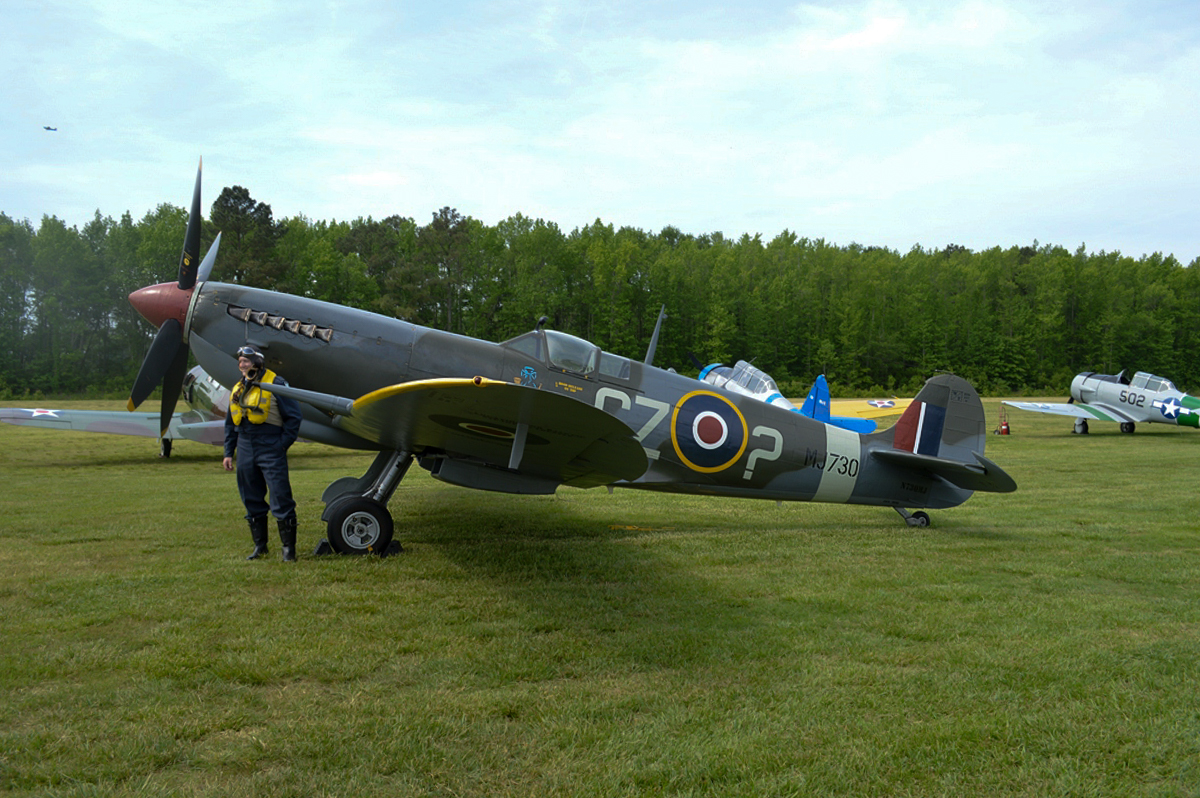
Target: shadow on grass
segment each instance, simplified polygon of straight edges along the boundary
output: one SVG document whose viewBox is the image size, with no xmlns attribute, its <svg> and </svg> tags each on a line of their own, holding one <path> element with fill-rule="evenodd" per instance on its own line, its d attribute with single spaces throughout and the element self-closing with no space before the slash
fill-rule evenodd
<svg viewBox="0 0 1200 798">
<path fill-rule="evenodd" d="M 654 496 L 639 494 L 626 501 L 588 494 L 586 500 L 485 495 L 442 491 L 419 499 L 406 509 L 393 502 L 397 518 L 407 511 L 412 530 L 404 539 L 411 552 L 428 546 L 471 581 L 481 583 L 502 602 L 513 607 L 522 627 L 561 643 L 542 652 L 553 661 L 538 661 L 538 648 L 529 651 L 530 669 L 558 677 L 590 662 L 620 662 L 624 670 L 719 669 L 731 662 L 747 664 L 795 646 L 796 626 L 823 626 L 828 610 L 817 596 L 776 596 L 757 579 L 762 569 L 766 584 L 779 577 L 779 566 L 768 566 L 771 546 L 780 546 L 778 529 L 773 544 L 755 528 L 753 518 L 731 525 L 704 520 L 708 504 L 682 501 L 663 507 Z M 787 574 L 788 591 L 795 591 L 794 574 Z M 789 621 L 781 624 L 780 603 Z M 575 641 L 564 648 L 561 637 Z"/>
</svg>

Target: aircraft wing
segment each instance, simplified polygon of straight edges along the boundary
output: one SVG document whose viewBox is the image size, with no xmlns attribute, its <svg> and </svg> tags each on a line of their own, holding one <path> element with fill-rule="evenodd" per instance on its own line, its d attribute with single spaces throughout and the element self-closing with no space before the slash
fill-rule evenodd
<svg viewBox="0 0 1200 798">
<path fill-rule="evenodd" d="M 394 449 L 416 452 L 430 449 L 444 451 L 451 457 L 481 462 L 525 475 L 579 487 L 592 487 L 640 477 L 648 467 L 647 455 L 630 427 L 598 408 L 563 395 L 510 383 L 479 378 L 471 379 L 432 379 L 393 385 L 355 399 L 350 413 L 337 418 L 337 426 L 362 438 Z"/>
<path fill-rule="evenodd" d="M 844 416 L 855 416 L 866 419 L 873 419 L 902 414 L 912 401 L 911 397 L 906 399 L 862 400 L 833 400 L 831 404 L 833 413 Z"/>
<path fill-rule="evenodd" d="M 154 438 L 160 438 L 160 419 L 158 413 L 131 413 L 123 411 L 101 411 L 46 409 L 0 408 L 0 421 L 16 425 L 72 431 L 94 432 Z M 166 437 L 170 439 L 186 439 L 208 444 L 222 444 L 224 437 L 223 421 L 208 419 L 194 412 L 173 415 Z"/>
<path fill-rule="evenodd" d="M 1068 416 L 1079 418 L 1119 422 L 1134 421 L 1129 416 L 1110 407 L 1076 403 L 1048 403 L 1003 401 L 1002 404 L 1029 411 Z"/>
</svg>

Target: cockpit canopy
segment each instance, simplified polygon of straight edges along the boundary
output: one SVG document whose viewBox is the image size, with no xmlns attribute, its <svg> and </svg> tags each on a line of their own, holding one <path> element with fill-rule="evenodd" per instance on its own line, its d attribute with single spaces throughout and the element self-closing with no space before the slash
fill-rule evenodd
<svg viewBox="0 0 1200 798">
<path fill-rule="evenodd" d="M 554 368 L 588 378 L 593 378 L 598 374 L 607 378 L 630 379 L 630 361 L 626 358 L 605 352 L 591 342 L 560 331 L 539 329 L 504 342 L 502 345 L 548 364 Z"/>
<path fill-rule="evenodd" d="M 1132 388 L 1151 392 L 1178 391 L 1170 380 L 1163 378 L 1144 372 L 1136 372 L 1130 383 Z"/>
<path fill-rule="evenodd" d="M 743 360 L 738 360 L 733 368 L 720 365 L 709 366 L 701 373 L 700 380 L 729 389 L 741 388 L 738 392 L 757 397 L 778 395 L 779 390 L 774 380 L 766 373 Z"/>
</svg>

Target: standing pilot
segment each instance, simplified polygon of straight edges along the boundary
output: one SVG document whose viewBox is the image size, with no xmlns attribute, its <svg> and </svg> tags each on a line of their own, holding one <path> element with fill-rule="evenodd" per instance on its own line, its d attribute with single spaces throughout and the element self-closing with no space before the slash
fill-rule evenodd
<svg viewBox="0 0 1200 798">
<path fill-rule="evenodd" d="M 298 401 L 260 389 L 260 383 L 287 385 L 286 380 L 265 368 L 263 354 L 253 346 L 242 346 L 237 352 L 239 369 L 244 377 L 232 388 L 226 420 L 223 467 L 232 471 L 235 451 L 237 456 L 237 480 L 240 496 L 246 508 L 254 549 L 247 559 L 256 559 L 268 553 L 267 510 L 276 517 L 284 561 L 294 561 L 297 529 L 297 516 L 288 473 L 287 451 L 297 438 L 302 418 Z"/>
</svg>

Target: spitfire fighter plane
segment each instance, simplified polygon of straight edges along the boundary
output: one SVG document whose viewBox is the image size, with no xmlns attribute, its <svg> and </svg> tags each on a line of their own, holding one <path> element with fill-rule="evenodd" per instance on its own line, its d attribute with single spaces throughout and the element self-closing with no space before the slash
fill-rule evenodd
<svg viewBox="0 0 1200 798">
<path fill-rule="evenodd" d="M 702 495 L 891 506 L 911 525 L 928 525 L 929 515 L 909 509 L 956 507 L 977 491 L 1009 492 L 1017 488 L 1012 478 L 983 454 L 986 437 L 984 409 L 973 387 L 948 373 L 929 380 L 894 428 L 869 435 L 857 434 L 704 382 L 605 351 L 586 340 L 542 326 L 502 343 L 492 343 L 322 301 L 210 280 L 220 235 L 200 263 L 200 179 L 198 171 L 177 281 L 142 288 L 130 295 L 131 304 L 158 329 L 131 393 L 129 408 L 134 410 L 161 381 L 163 426 L 172 414 L 190 351 L 218 383 L 231 384 L 239 378 L 234 352 L 245 343 L 259 347 L 270 369 L 286 377 L 291 386 L 261 386 L 303 403 L 302 438 L 337 446 L 379 452 L 364 475 L 335 480 L 323 493 L 329 545 L 340 553 L 384 553 L 394 535 L 388 500 L 414 461 L 441 481 L 465 487 L 519 494 L 551 494 L 560 486 L 605 486 Z"/>
<path fill-rule="evenodd" d="M 1145 372 L 1136 372 L 1131 379 L 1122 371 L 1116 375 L 1103 375 L 1092 372 L 1079 373 L 1072 381 L 1069 401 L 1065 403 L 1049 403 L 1004 401 L 1004 404 L 1028 411 L 1070 416 L 1076 418 L 1074 432 L 1087 435 L 1089 420 L 1118 421 L 1122 433 L 1134 433 L 1137 423 L 1160 423 L 1191 427 L 1200 427 L 1200 399 L 1179 391 L 1171 381 Z"/>
<path fill-rule="evenodd" d="M 119 411 L 101 411 L 37 408 L 0 408 L 0 422 L 16 425 L 71 431 L 93 432 L 159 438 L 161 456 L 169 458 L 174 440 L 184 439 L 212 445 L 224 445 L 224 417 L 228 409 L 229 390 L 212 379 L 199 365 L 186 373 L 182 386 L 182 397 L 189 407 L 184 413 L 172 413 L 165 429 L 161 427 L 160 413 L 131 413 Z"/>
</svg>

